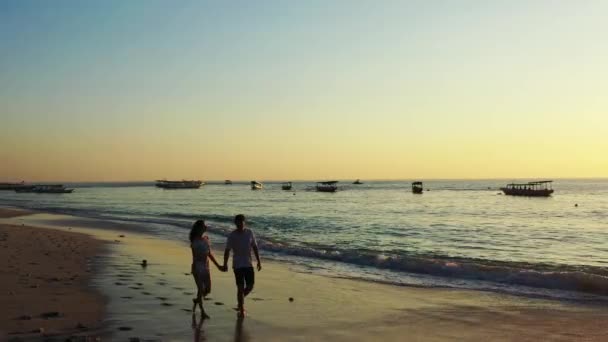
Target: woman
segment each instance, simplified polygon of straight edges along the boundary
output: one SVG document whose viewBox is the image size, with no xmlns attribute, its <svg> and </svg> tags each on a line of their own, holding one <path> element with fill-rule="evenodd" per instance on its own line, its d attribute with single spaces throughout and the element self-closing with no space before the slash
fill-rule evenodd
<svg viewBox="0 0 608 342">
<path fill-rule="evenodd" d="M 211 282 L 208 258 L 220 269 L 222 268 L 217 262 L 210 250 L 208 237 L 203 235 L 206 232 L 207 228 L 203 220 L 197 220 L 193 225 L 189 236 L 191 244 L 192 256 L 193 258 L 191 270 L 193 276 L 197 287 L 197 297 L 193 299 L 193 314 L 196 312 L 196 304 L 199 305 L 201 312 L 203 318 L 210 318 L 206 313 L 203 307 L 202 300 L 203 297 L 210 293 L 211 289 Z"/>
</svg>

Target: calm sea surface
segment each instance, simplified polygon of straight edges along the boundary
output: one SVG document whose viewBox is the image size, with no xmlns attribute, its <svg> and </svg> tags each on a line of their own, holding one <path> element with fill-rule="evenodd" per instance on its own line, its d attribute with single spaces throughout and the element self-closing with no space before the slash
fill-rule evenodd
<svg viewBox="0 0 608 342">
<path fill-rule="evenodd" d="M 188 229 L 193 220 L 202 218 L 208 221 L 213 243 L 221 246 L 225 236 L 232 228 L 232 217 L 240 212 L 246 215 L 265 256 L 289 262 L 301 271 L 406 285 L 458 287 L 581 300 L 608 299 L 608 179 L 594 180 L 557 180 L 553 186 L 556 191 L 551 198 L 523 198 L 500 195 L 498 188 L 509 181 L 426 181 L 424 195 L 413 195 L 407 181 L 379 181 L 356 185 L 343 181 L 337 193 L 320 193 L 308 190 L 315 182 L 294 183 L 294 191 L 282 191 L 279 183 L 266 183 L 264 190 L 252 191 L 247 183 L 223 184 L 208 184 L 197 190 L 164 190 L 141 184 L 74 184 L 76 191 L 69 195 L 0 192 L 0 205 L 37 209 L 74 215 L 140 223 L 141 231 L 169 239 L 186 240 Z"/>
</svg>

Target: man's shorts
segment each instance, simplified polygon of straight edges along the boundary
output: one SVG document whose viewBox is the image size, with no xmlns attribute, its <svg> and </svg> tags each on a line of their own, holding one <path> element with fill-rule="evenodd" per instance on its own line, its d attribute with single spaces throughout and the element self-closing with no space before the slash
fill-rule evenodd
<svg viewBox="0 0 608 342">
<path fill-rule="evenodd" d="M 244 268 L 237 268 L 232 271 L 234 271 L 235 279 L 237 287 L 248 288 L 253 288 L 255 280 L 254 269 L 253 267 L 246 267 Z"/>
</svg>

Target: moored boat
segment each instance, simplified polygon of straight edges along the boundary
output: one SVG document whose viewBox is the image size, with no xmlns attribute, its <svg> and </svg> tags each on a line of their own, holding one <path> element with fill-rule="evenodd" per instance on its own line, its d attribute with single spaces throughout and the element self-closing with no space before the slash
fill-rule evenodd
<svg viewBox="0 0 608 342">
<path fill-rule="evenodd" d="M 281 186 L 282 190 L 291 190 L 292 188 L 292 182 L 283 182 Z"/>
<path fill-rule="evenodd" d="M 224 184 L 227 185 L 232 185 L 233 184 L 231 180 L 225 180 Z"/>
<path fill-rule="evenodd" d="M 506 195 L 516 196 L 539 197 L 547 197 L 551 195 L 554 191 L 552 188 L 552 180 L 547 180 L 545 181 L 537 181 L 525 183 L 512 183 L 508 184 L 504 187 L 500 188 L 504 193 Z"/>
<path fill-rule="evenodd" d="M 261 190 L 263 187 L 262 183 L 260 183 L 256 181 L 251 181 L 251 189 L 254 190 Z"/>
<path fill-rule="evenodd" d="M 338 188 L 337 185 L 338 181 L 326 181 L 324 182 L 317 182 L 316 187 L 316 191 L 321 192 L 336 192 Z"/>
<path fill-rule="evenodd" d="M 26 185 L 24 181 L 16 183 L 0 183 L 0 190 L 6 190 L 10 191 L 13 190 L 22 189 L 30 187 L 32 187 L 32 185 Z"/>
<path fill-rule="evenodd" d="M 411 183 L 412 191 L 415 194 L 422 194 L 423 192 L 423 183 L 419 181 L 418 181 Z"/>
<path fill-rule="evenodd" d="M 358 185 L 363 184 L 358 178 L 356 181 L 351 184 L 355 184 Z"/>
<path fill-rule="evenodd" d="M 36 193 L 53 193 L 57 194 L 62 193 L 71 193 L 75 190 L 66 188 L 63 184 L 44 184 L 42 185 L 38 185 L 24 186 L 15 190 L 16 192 L 21 193 L 27 192 Z"/>
<path fill-rule="evenodd" d="M 197 189 L 201 187 L 204 183 L 199 180 L 187 180 L 175 181 L 161 180 L 157 180 L 155 185 L 160 188 L 167 189 Z"/>
</svg>

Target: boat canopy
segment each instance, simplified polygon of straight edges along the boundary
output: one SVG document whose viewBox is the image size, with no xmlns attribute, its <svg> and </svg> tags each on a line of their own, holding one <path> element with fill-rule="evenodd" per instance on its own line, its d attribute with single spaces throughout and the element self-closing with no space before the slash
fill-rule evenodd
<svg viewBox="0 0 608 342">
<path fill-rule="evenodd" d="M 415 181 L 417 182 L 412 182 L 412 185 L 422 185 L 423 183 L 419 181 Z"/>
</svg>

